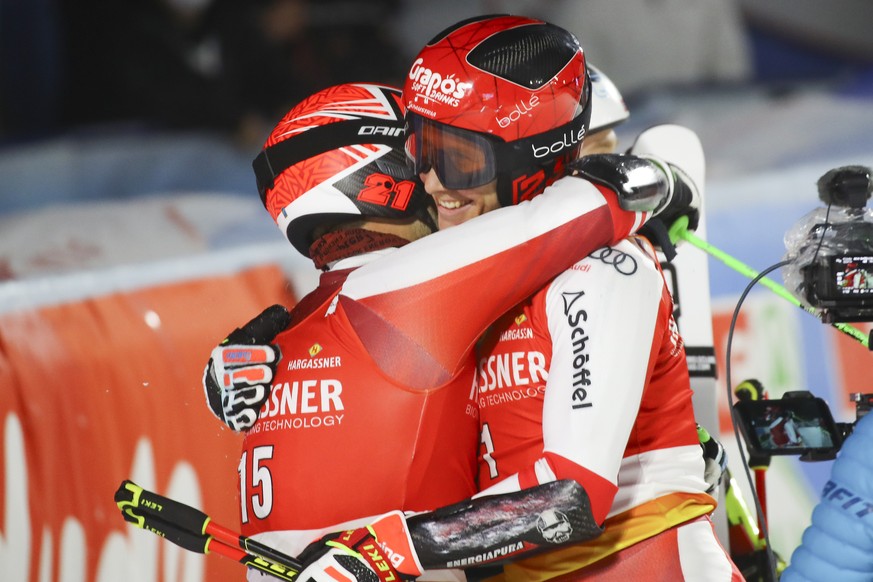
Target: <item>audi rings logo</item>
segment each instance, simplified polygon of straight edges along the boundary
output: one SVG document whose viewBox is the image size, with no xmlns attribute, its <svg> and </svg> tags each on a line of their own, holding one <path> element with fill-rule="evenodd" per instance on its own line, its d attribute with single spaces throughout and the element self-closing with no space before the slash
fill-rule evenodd
<svg viewBox="0 0 873 582">
<path fill-rule="evenodd" d="M 628 276 L 634 275 L 638 268 L 637 262 L 635 258 L 628 254 L 611 247 L 605 247 L 596 251 L 589 256 L 592 258 L 597 259 L 608 265 L 611 265 L 618 272 L 623 275 Z"/>
</svg>

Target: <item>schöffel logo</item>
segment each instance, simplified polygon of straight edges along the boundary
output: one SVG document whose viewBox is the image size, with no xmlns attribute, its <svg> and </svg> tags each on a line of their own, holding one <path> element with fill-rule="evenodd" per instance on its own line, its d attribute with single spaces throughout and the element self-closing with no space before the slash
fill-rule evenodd
<svg viewBox="0 0 873 582">
<path fill-rule="evenodd" d="M 581 324 L 587 321 L 587 313 L 579 301 L 585 295 L 584 291 L 578 292 L 563 292 L 562 296 L 564 307 L 564 313 L 571 328 L 570 336 L 572 344 L 573 387 L 572 398 L 572 408 L 576 409 L 592 407 L 593 403 L 587 401 L 587 387 L 591 385 L 590 372 L 588 366 L 589 356 L 587 349 L 588 336 Z"/>
<path fill-rule="evenodd" d="M 542 158 L 559 153 L 565 149 L 581 144 L 585 136 L 585 127 L 574 130 L 569 130 L 563 133 L 559 140 L 547 145 L 539 145 L 531 144 L 533 154 L 535 158 Z"/>
<path fill-rule="evenodd" d="M 590 254 L 589 257 L 599 260 L 605 264 L 613 266 L 614 269 L 621 274 L 627 276 L 633 275 L 637 271 L 638 266 L 635 258 L 629 254 L 623 252 L 611 247 L 603 247 Z"/>
<path fill-rule="evenodd" d="M 422 66 L 423 58 L 418 58 L 413 64 L 408 77 L 412 82 L 411 89 L 418 97 L 422 97 L 426 103 L 431 99 L 457 108 L 460 101 L 472 88 L 472 83 L 458 81 L 453 74 L 445 77 L 429 68 Z"/>
</svg>

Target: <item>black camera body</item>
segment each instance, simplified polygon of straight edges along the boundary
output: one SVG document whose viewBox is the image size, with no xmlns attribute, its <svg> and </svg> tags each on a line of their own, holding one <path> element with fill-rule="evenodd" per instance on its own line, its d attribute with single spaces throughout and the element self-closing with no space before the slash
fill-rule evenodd
<svg viewBox="0 0 873 582">
<path fill-rule="evenodd" d="M 820 256 L 811 264 L 803 268 L 802 272 L 807 293 L 806 298 L 809 304 L 820 309 L 823 323 L 844 322 L 860 322 L 873 321 L 873 254 L 843 254 Z M 873 238 L 873 224 L 865 223 L 865 227 L 869 227 Z"/>
<path fill-rule="evenodd" d="M 865 208 L 873 190 L 870 168 L 862 166 L 847 166 L 830 170 L 818 180 L 819 198 L 830 207 L 835 206 L 843 209 L 844 219 L 838 223 L 816 224 L 809 236 L 817 247 L 813 261 L 801 269 L 807 303 L 820 310 L 823 323 L 873 321 L 873 223 L 865 220 Z"/>
<path fill-rule="evenodd" d="M 751 452 L 764 456 L 779 455 L 799 455 L 803 461 L 824 460 L 834 459 L 844 440 L 844 430 L 836 423 L 826 402 L 807 391 L 786 392 L 782 399 L 740 400 L 733 407 L 745 440 Z"/>
<path fill-rule="evenodd" d="M 825 400 L 807 391 L 787 391 L 780 399 L 743 398 L 733 405 L 735 419 L 738 423 L 750 453 L 760 460 L 775 455 L 798 455 L 801 461 L 833 460 L 846 438 L 852 433 L 857 420 L 873 410 L 873 393 L 852 393 L 849 399 L 855 403 L 856 418 L 854 422 L 835 422 L 829 407 Z"/>
</svg>

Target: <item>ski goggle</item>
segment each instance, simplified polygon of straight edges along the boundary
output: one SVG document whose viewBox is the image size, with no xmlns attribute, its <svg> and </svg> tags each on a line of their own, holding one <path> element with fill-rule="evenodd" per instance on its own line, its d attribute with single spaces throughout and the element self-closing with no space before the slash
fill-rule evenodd
<svg viewBox="0 0 873 582">
<path fill-rule="evenodd" d="M 496 150 L 497 140 L 475 132 L 445 125 L 408 112 L 407 117 L 407 129 L 406 152 L 408 159 L 416 174 L 425 173 L 433 169 L 444 187 L 454 190 L 469 189 L 484 185 L 496 179 L 498 170 Z"/>
<path fill-rule="evenodd" d="M 507 143 L 493 136 L 442 124 L 408 111 L 406 117 L 406 154 L 415 174 L 425 173 L 433 169 L 444 187 L 454 190 L 469 189 L 484 185 L 496 179 L 499 173 L 513 171 L 534 166 L 580 147 L 585 134 L 591 110 L 589 105 L 578 116 L 568 123 L 541 133 Z"/>
</svg>

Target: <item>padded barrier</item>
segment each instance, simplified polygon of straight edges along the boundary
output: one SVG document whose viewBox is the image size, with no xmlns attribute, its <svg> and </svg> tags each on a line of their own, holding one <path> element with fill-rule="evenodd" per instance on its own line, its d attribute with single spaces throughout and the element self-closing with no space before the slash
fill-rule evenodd
<svg viewBox="0 0 873 582">
<path fill-rule="evenodd" d="M 112 498 L 122 480 L 129 478 L 144 487 L 201 508 L 221 524 L 238 528 L 238 488 L 236 473 L 241 437 L 224 428 L 205 405 L 200 379 L 210 349 L 235 327 L 274 303 L 294 304 L 283 270 L 273 264 L 245 268 L 236 273 L 178 281 L 0 314 L 0 579 L 14 582 L 45 580 L 131 581 L 237 581 L 244 578 L 244 568 L 226 559 L 190 554 L 124 522 Z"/>
</svg>

